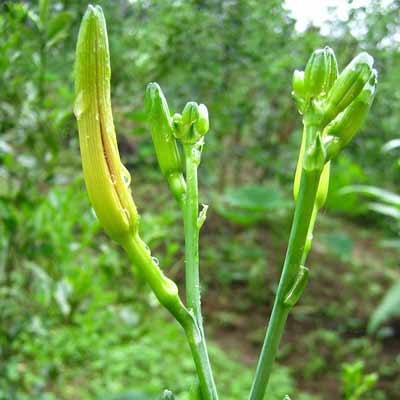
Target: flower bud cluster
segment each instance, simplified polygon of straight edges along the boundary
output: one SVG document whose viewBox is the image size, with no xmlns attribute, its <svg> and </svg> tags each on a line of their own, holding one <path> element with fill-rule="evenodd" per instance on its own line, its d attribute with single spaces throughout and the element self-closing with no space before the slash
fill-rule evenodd
<svg viewBox="0 0 400 400">
<path fill-rule="evenodd" d="M 353 59 L 339 75 L 336 58 L 331 48 L 326 47 L 322 49 L 318 49 L 313 52 L 307 64 L 304 72 L 296 70 L 293 75 L 293 96 L 300 112 L 304 116 L 305 122 L 310 121 L 323 132 L 323 138 L 330 136 L 339 138 L 340 147 L 335 141 L 335 146 L 341 148 L 348 144 L 361 127 L 367 115 L 375 95 L 377 80 L 377 72 L 373 67 L 373 59 L 367 52 L 362 52 Z"/>
<path fill-rule="evenodd" d="M 332 49 L 327 47 L 313 51 L 304 71 L 295 70 L 293 76 L 293 90 L 292 94 L 299 111 L 303 116 L 305 126 L 294 183 L 294 194 L 296 199 L 299 189 L 302 169 L 318 168 L 322 171 L 317 196 L 317 208 L 321 207 L 326 199 L 329 181 L 330 160 L 337 156 L 341 149 L 349 143 L 364 123 L 375 95 L 377 80 L 377 72 L 373 67 L 373 58 L 368 54 L 364 52 L 355 57 L 342 72 L 338 74 L 338 67 L 335 55 Z M 321 158 L 325 159 L 321 168 Z"/>
</svg>

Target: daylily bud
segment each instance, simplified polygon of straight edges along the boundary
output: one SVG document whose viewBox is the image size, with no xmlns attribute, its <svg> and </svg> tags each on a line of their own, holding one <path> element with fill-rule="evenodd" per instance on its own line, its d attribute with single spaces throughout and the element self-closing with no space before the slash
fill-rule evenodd
<svg viewBox="0 0 400 400">
<path fill-rule="evenodd" d="M 311 98 L 318 96 L 323 91 L 326 80 L 327 82 L 328 68 L 328 61 L 327 52 L 323 49 L 316 49 L 312 54 L 306 66 L 304 73 L 304 84 L 306 95 Z"/>
<path fill-rule="evenodd" d="M 78 124 L 80 146 L 84 177 L 89 197 L 98 219 L 103 227 L 111 238 L 120 243 L 128 236 L 138 231 L 138 214 L 132 198 L 129 186 L 130 182 L 130 175 L 121 162 L 117 144 L 112 114 L 110 95 L 110 60 L 105 20 L 101 8 L 89 6 L 81 23 L 76 52 L 75 77 L 75 100 L 74 111 Z"/>
<path fill-rule="evenodd" d="M 375 95 L 377 80 L 377 72 L 374 68 L 369 80 L 360 93 L 354 100 L 343 112 L 339 114 L 331 124 L 327 126 L 326 131 L 326 135 L 339 137 L 341 148 L 348 144 L 361 127 L 365 120 Z"/>
<path fill-rule="evenodd" d="M 334 52 L 330 47 L 326 46 L 324 50 L 325 50 L 327 57 L 327 66 L 328 72 L 326 78 L 326 80 L 324 86 L 324 92 L 327 94 L 332 87 L 338 76 L 338 66 L 336 58 Z"/>
<path fill-rule="evenodd" d="M 203 136 L 208 132 L 209 128 L 209 120 L 208 111 L 207 107 L 203 104 L 200 104 L 198 108 L 199 113 L 198 120 L 195 122 L 194 127 L 197 132 L 202 136 Z"/>
<path fill-rule="evenodd" d="M 304 71 L 296 70 L 295 70 L 293 74 L 292 82 L 293 90 L 294 95 L 301 97 L 305 97 L 304 77 Z"/>
<path fill-rule="evenodd" d="M 304 152 L 305 150 L 306 135 L 303 133 L 301 145 L 298 159 L 296 169 L 294 181 L 293 190 L 294 200 L 296 201 L 298 196 L 300 185 L 301 176 L 303 167 Z"/>
<path fill-rule="evenodd" d="M 172 120 L 167 102 L 158 83 L 151 83 L 146 87 L 145 103 L 145 107 L 150 127 L 152 138 L 161 172 L 167 180 L 172 192 L 179 203 L 186 191 L 186 186 L 183 175 L 183 165 L 182 160 L 173 132 Z"/>
<path fill-rule="evenodd" d="M 293 92 L 292 90 L 292 95 L 296 103 L 297 107 L 301 114 L 304 110 L 305 97 L 304 76 L 304 71 L 295 70 L 293 74 L 292 82 Z"/>
<path fill-rule="evenodd" d="M 181 139 L 182 143 L 193 144 L 197 143 L 208 131 L 209 128 L 208 111 L 204 104 L 199 105 L 195 102 L 188 102 L 183 109 L 182 115 L 176 113 L 173 117 L 174 134 L 177 138 Z"/>
<path fill-rule="evenodd" d="M 326 150 L 326 160 L 330 160 L 336 157 L 339 152 L 341 148 L 341 146 L 340 139 L 337 137 L 328 135 L 324 137 L 324 146 Z M 325 135 L 326 130 L 325 130 L 323 135 Z M 325 129 L 330 128 L 329 127 L 329 124 L 328 127 Z"/>
<path fill-rule="evenodd" d="M 331 121 L 353 101 L 359 94 L 370 78 L 372 72 L 373 58 L 368 53 L 364 52 L 354 58 L 342 72 L 330 90 L 324 107 L 323 108 L 325 125 Z"/>
<path fill-rule="evenodd" d="M 316 196 L 315 203 L 316 206 L 319 210 L 325 203 L 327 198 L 329 186 L 330 172 L 330 162 L 326 163 L 321 174 Z"/>
</svg>

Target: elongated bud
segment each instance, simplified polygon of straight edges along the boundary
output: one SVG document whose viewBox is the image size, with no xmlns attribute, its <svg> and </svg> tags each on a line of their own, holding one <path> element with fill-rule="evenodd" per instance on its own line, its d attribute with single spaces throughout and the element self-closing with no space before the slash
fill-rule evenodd
<svg viewBox="0 0 400 400">
<path fill-rule="evenodd" d="M 200 104 L 198 108 L 198 112 L 199 112 L 198 118 L 194 125 L 196 132 L 202 136 L 203 136 L 208 132 L 209 128 L 209 120 L 208 111 L 207 107 L 203 104 Z"/>
<path fill-rule="evenodd" d="M 328 70 L 325 83 L 324 84 L 324 88 L 323 88 L 325 93 L 328 93 L 329 91 L 332 87 L 338 76 L 338 66 L 336 58 L 333 49 L 327 46 L 324 50 L 325 50 L 327 57 L 327 70 Z"/>
<path fill-rule="evenodd" d="M 174 131 L 177 138 L 181 139 L 182 143 L 193 144 L 197 143 L 209 130 L 208 110 L 204 104 L 199 105 L 195 102 L 188 102 L 183 109 L 182 115 L 178 114 L 174 114 L 173 121 Z"/>
<path fill-rule="evenodd" d="M 360 93 L 354 100 L 343 112 L 339 114 L 331 124 L 326 127 L 326 134 L 330 136 L 334 136 L 339 138 L 341 147 L 347 145 L 362 126 L 365 120 L 374 98 L 376 90 L 377 78 L 377 73 L 374 69 L 369 80 Z"/>
<path fill-rule="evenodd" d="M 327 160 L 331 160 L 337 156 L 341 149 L 341 145 L 340 140 L 338 137 L 328 135 L 324 137 L 324 146 L 326 150 L 326 158 Z M 326 129 L 329 129 L 329 124 L 328 126 Z M 324 134 L 326 131 L 325 129 Z"/>
<path fill-rule="evenodd" d="M 292 82 L 293 92 L 292 90 L 292 95 L 296 103 L 298 109 L 302 114 L 304 111 L 305 97 L 304 76 L 304 71 L 295 70 L 293 74 Z"/>
<path fill-rule="evenodd" d="M 120 243 L 128 235 L 138 230 L 138 214 L 132 198 L 129 186 L 130 182 L 130 175 L 121 162 L 117 144 L 112 114 L 110 95 L 110 60 L 105 20 L 101 8 L 89 6 L 81 23 L 76 52 L 75 77 L 75 100 L 74 111 L 78 124 L 80 146 L 84 177 L 89 197 L 98 219 L 110 237 Z"/>
<path fill-rule="evenodd" d="M 304 84 L 305 90 L 307 97 L 312 98 L 320 95 L 324 88 L 327 78 L 329 72 L 328 65 L 328 59 L 327 52 L 323 49 L 316 49 L 312 54 L 306 66 L 304 73 Z"/>
<path fill-rule="evenodd" d="M 329 92 L 325 105 L 323 108 L 325 125 L 331 121 L 351 103 L 360 93 L 363 88 L 370 78 L 372 72 L 373 58 L 368 53 L 364 52 L 356 56 L 341 73 Z"/>
<path fill-rule="evenodd" d="M 297 163 L 294 181 L 293 190 L 294 200 L 296 201 L 298 196 L 300 185 L 302 171 L 303 165 L 304 154 L 305 148 L 306 136 L 303 132 L 301 145 Z"/>
<path fill-rule="evenodd" d="M 173 132 L 172 120 L 166 99 L 160 87 L 157 83 L 149 83 L 146 89 L 145 102 L 145 107 L 150 127 L 153 143 L 155 148 L 156 154 L 160 169 L 167 181 L 174 196 L 178 202 L 182 202 L 182 198 L 186 191 L 186 186 L 183 174 L 183 163 Z"/>
<path fill-rule="evenodd" d="M 327 198 L 329 188 L 330 170 L 330 162 L 329 162 L 327 163 L 326 163 L 321 174 L 316 196 L 315 203 L 315 204 L 318 210 L 319 209 L 324 206 L 325 203 Z"/>
<path fill-rule="evenodd" d="M 304 98 L 305 96 L 304 76 L 304 71 L 296 70 L 295 70 L 293 74 L 292 82 L 293 90 L 294 95 Z"/>
</svg>

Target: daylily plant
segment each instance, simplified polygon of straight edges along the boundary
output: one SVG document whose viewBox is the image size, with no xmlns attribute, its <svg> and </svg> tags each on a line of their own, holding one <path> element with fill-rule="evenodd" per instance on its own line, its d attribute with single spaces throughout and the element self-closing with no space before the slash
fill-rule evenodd
<svg viewBox="0 0 400 400">
<path fill-rule="evenodd" d="M 192 354 L 198 377 L 198 386 L 193 392 L 195 397 L 205 400 L 217 400 L 218 396 L 207 351 L 200 300 L 199 249 L 199 232 L 206 218 L 207 205 L 199 212 L 197 173 L 209 125 L 208 112 L 204 104 L 188 102 L 181 113 L 171 114 L 165 97 L 158 83 L 150 83 L 146 89 L 145 108 L 159 167 L 182 212 L 185 237 L 185 281 L 186 303 L 180 298 L 177 285 L 162 272 L 147 246 L 140 237 L 139 215 L 132 196 L 130 174 L 121 162 L 113 120 L 110 91 L 111 67 L 105 19 L 101 7 L 89 5 L 82 21 L 77 44 L 75 74 L 75 102 L 74 111 L 77 118 L 84 179 L 91 204 L 100 223 L 110 238 L 123 247 L 132 262 L 147 282 L 162 305 L 170 312 L 185 331 Z M 309 269 L 304 265 L 312 244 L 313 230 L 318 211 L 325 203 L 329 184 L 330 162 L 334 160 L 362 126 L 373 100 L 377 81 L 377 72 L 372 68 L 373 58 L 366 53 L 361 53 L 339 74 L 337 63 L 333 50 L 328 47 L 313 52 L 303 72 L 295 71 L 293 77 L 293 96 L 303 120 L 304 128 L 294 183 L 294 196 L 296 204 L 287 252 L 278 289 L 250 395 L 251 400 L 263 399 L 288 314 L 303 293 L 309 277 Z"/>
</svg>

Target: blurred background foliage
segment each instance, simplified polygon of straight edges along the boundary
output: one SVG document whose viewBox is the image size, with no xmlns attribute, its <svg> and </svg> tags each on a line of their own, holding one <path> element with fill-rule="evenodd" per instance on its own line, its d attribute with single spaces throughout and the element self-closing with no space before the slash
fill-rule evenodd
<svg viewBox="0 0 400 400">
<path fill-rule="evenodd" d="M 347 20 L 333 19 L 321 30 L 313 25 L 300 32 L 283 1 L 229 0 L 106 0 L 100 2 L 107 18 L 111 51 L 113 109 L 123 159 L 133 174 L 133 192 L 142 216 L 142 232 L 168 274 L 182 284 L 183 248 L 180 215 L 159 173 L 143 108 L 144 86 L 156 80 L 163 88 L 173 110 L 180 110 L 187 100 L 203 101 L 209 108 L 211 124 L 201 169 L 201 201 L 211 205 L 201 241 L 204 315 L 218 384 L 224 399 L 246 398 L 283 260 L 293 206 L 291 189 L 300 137 L 300 119 L 290 95 L 292 70 L 303 68 L 312 49 L 326 45 L 334 48 L 342 68 L 361 49 L 373 54 L 379 74 L 378 94 L 364 130 L 334 164 L 328 201 L 317 226 L 313 251 L 309 263 L 313 274 L 309 288 L 290 319 L 268 398 L 281 400 L 288 392 L 292 399 L 398 399 L 400 391 L 400 304 L 399 237 L 400 203 L 396 195 L 400 174 L 396 144 L 381 151 L 385 143 L 399 137 L 400 103 L 399 1 L 370 1 L 366 7 L 352 7 Z M 185 400 L 194 381 L 193 366 L 181 332 L 134 273 L 119 249 L 106 238 L 92 214 L 83 185 L 75 120 L 72 115 L 74 50 L 79 24 L 87 3 L 75 0 L 14 1 L 1 1 L 0 8 L 0 399 L 156 399 L 166 387 Z"/>
</svg>

